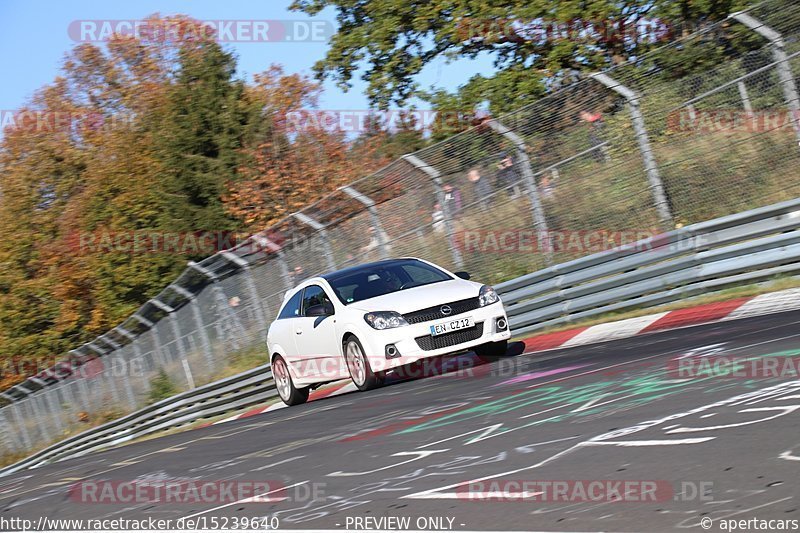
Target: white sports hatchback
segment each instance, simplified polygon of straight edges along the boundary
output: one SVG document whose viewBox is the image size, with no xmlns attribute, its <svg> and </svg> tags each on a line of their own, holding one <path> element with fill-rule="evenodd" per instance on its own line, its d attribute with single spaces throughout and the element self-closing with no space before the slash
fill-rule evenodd
<svg viewBox="0 0 800 533">
<path fill-rule="evenodd" d="M 309 390 L 324 383 L 349 377 L 361 391 L 381 386 L 388 371 L 424 358 L 473 349 L 478 355 L 505 355 L 510 333 L 506 314 L 499 297 L 492 287 L 471 281 L 465 271 L 454 274 L 429 262 L 414 258 L 399 258 L 370 263 L 341 270 L 306 280 L 286 294 L 278 316 L 270 326 L 267 339 L 275 383 L 281 399 L 290 406 L 307 401 Z"/>
</svg>

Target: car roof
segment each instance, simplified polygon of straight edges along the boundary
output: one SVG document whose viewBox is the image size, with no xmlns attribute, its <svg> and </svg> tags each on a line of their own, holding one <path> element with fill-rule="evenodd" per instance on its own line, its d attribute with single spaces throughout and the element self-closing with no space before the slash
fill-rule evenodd
<svg viewBox="0 0 800 533">
<path fill-rule="evenodd" d="M 290 296 L 295 294 L 301 289 L 307 286 L 324 281 L 329 283 L 335 279 L 339 279 L 358 272 L 367 269 L 377 266 L 386 266 L 398 263 L 402 261 L 413 260 L 422 261 L 414 257 L 399 257 L 361 264 L 305 279 L 284 293 L 283 300 L 286 301 Z"/>
<path fill-rule="evenodd" d="M 405 261 L 419 259 L 412 257 L 401 257 L 360 264 L 324 274 L 318 277 L 329 281 L 341 278 L 361 271 L 380 266 L 390 266 Z"/>
</svg>

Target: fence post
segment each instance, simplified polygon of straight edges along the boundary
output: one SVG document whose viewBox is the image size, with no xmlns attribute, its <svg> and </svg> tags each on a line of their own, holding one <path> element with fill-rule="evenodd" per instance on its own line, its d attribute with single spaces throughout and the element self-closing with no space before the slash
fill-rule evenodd
<svg viewBox="0 0 800 533">
<path fill-rule="evenodd" d="M 219 254 L 227 260 L 239 266 L 242 270 L 242 274 L 245 278 L 245 282 L 251 297 L 255 305 L 256 317 L 259 323 L 262 340 L 266 343 L 267 332 L 268 326 L 265 313 L 263 308 L 261 299 L 258 293 L 252 273 L 250 269 L 250 264 L 244 259 L 228 251 L 224 251 Z"/>
<path fill-rule="evenodd" d="M 425 173 L 432 181 L 436 190 L 436 195 L 442 212 L 449 248 L 455 265 L 459 268 L 463 268 L 463 259 L 455 238 L 455 231 L 452 222 L 452 215 L 449 211 L 445 198 L 440 171 L 413 154 L 407 154 L 400 157 L 417 169 Z"/>
<path fill-rule="evenodd" d="M 746 86 L 743 80 L 737 81 L 738 90 L 742 101 L 744 110 L 748 113 L 752 113 L 752 106 Z"/>
<path fill-rule="evenodd" d="M 325 226 L 309 216 L 299 212 L 295 212 L 290 215 L 302 223 L 309 226 L 318 232 L 323 244 L 324 255 L 325 255 L 328 268 L 331 271 L 336 270 L 336 266 Z"/>
<path fill-rule="evenodd" d="M 624 97 L 628 103 L 632 121 L 648 179 L 658 215 L 661 221 L 667 228 L 672 229 L 674 225 L 673 217 L 667 195 L 650 145 L 649 138 L 639 103 L 639 95 L 605 74 L 601 73 L 595 73 L 590 76 L 603 85 Z"/>
<path fill-rule="evenodd" d="M 523 139 L 504 125 L 496 120 L 492 120 L 487 123 L 494 131 L 508 140 L 515 146 L 518 163 L 521 168 L 523 177 L 527 187 L 532 210 L 534 228 L 537 233 L 538 248 L 544 252 L 547 266 L 552 264 L 552 247 L 550 242 L 547 222 L 537 186 Z"/>
<path fill-rule="evenodd" d="M 149 302 L 156 307 L 168 313 L 168 317 L 172 327 L 178 352 L 186 377 L 189 388 L 194 390 L 195 384 L 186 356 L 185 348 L 183 344 L 180 328 L 177 318 L 174 313 L 175 309 L 156 299 L 153 299 Z"/>
<path fill-rule="evenodd" d="M 200 343 L 210 372 L 214 372 L 214 358 L 209 338 L 203 322 L 202 315 L 198 306 L 199 305 L 196 299 L 196 295 L 181 287 L 174 284 L 170 284 L 169 288 L 180 295 L 186 298 L 191 309 L 197 330 L 200 336 Z"/>
<path fill-rule="evenodd" d="M 364 205 L 367 209 L 370 215 L 373 229 L 374 227 L 379 244 L 381 260 L 389 258 L 388 243 L 385 232 L 383 230 L 378 213 L 373 200 L 364 194 L 358 191 L 351 186 L 342 186 L 340 190 Z"/>
<path fill-rule="evenodd" d="M 161 358 L 158 346 L 158 338 L 156 330 L 155 332 L 156 325 L 151 321 L 142 316 L 137 312 L 132 315 L 132 318 L 147 328 L 152 338 L 152 342 L 153 346 L 151 352 L 151 358 L 155 370 Z M 137 344 L 135 347 L 135 351 L 140 349 Z M 161 363 L 163 367 L 163 361 Z"/>
<path fill-rule="evenodd" d="M 800 104 L 800 99 L 785 47 L 785 43 L 781 34 L 754 17 L 744 12 L 737 12 L 729 16 L 770 41 L 778 75 L 786 104 L 789 111 L 796 137 L 800 143 Z"/>
</svg>

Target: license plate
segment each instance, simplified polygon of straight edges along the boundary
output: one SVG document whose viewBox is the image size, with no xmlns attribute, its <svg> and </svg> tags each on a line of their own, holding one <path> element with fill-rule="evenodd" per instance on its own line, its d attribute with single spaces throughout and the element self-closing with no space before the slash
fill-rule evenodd
<svg viewBox="0 0 800 533">
<path fill-rule="evenodd" d="M 430 326 L 431 337 L 455 331 L 472 327 L 475 325 L 474 321 L 472 317 L 463 318 L 442 322 Z"/>
</svg>

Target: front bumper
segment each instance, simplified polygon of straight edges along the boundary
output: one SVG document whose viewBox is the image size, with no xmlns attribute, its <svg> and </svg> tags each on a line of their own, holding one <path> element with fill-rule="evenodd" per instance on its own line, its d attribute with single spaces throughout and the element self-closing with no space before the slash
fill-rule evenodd
<svg viewBox="0 0 800 533">
<path fill-rule="evenodd" d="M 371 331 L 368 339 L 361 339 L 372 369 L 376 372 L 388 370 L 423 359 L 468 350 L 482 344 L 506 340 L 511 337 L 506 314 L 501 301 L 491 305 L 448 317 L 450 320 L 469 316 L 473 318 L 475 327 L 431 337 L 429 325 L 442 322 L 442 319 L 385 330 L 377 330 Z M 400 355 L 390 358 L 386 358 L 386 346 L 391 344 L 395 346 Z M 497 323 L 501 317 L 506 323 L 506 329 L 502 331 L 498 330 Z"/>
</svg>

